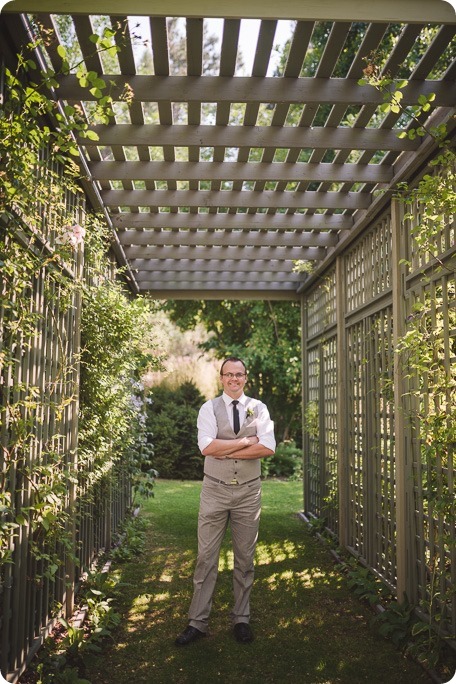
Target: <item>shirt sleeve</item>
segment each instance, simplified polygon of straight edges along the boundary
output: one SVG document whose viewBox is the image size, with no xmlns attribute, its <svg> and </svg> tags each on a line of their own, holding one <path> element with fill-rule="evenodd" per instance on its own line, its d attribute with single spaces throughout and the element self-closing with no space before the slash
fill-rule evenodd
<svg viewBox="0 0 456 684">
<path fill-rule="evenodd" d="M 213 409 L 212 401 L 210 400 L 201 405 L 197 420 L 198 438 L 198 446 L 201 452 L 216 438 L 217 432 L 217 427 L 215 415 Z"/>
<path fill-rule="evenodd" d="M 274 423 L 271 419 L 266 405 L 259 401 L 258 416 L 256 420 L 257 428 L 257 435 L 260 444 L 274 452 L 276 448 L 276 442 L 274 432 Z"/>
</svg>

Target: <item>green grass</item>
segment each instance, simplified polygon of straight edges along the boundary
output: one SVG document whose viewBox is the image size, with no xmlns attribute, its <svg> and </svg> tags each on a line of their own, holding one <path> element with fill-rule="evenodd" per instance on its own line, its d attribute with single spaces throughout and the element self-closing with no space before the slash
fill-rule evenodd
<svg viewBox="0 0 456 684">
<path fill-rule="evenodd" d="M 370 611 L 351 594 L 327 550 L 311 535 L 296 514 L 302 507 L 301 486 L 299 482 L 266 481 L 263 485 L 263 509 L 257 553 L 256 578 L 251 600 L 252 624 L 256 639 L 252 644 L 240 645 L 234 640 L 229 619 L 231 605 L 232 557 L 228 530 L 220 558 L 220 569 L 208 637 L 186 647 L 175 647 L 174 639 L 187 623 L 187 612 L 192 592 L 192 576 L 196 553 L 196 527 L 200 482 L 157 481 L 154 498 L 143 503 L 143 515 L 148 518 L 147 549 L 140 558 L 122 567 L 123 588 L 120 609 L 124 618 L 113 643 L 104 653 L 88 662 L 87 677 L 93 684 L 204 684 L 225 683 L 355 684 L 359 682 L 415 684 L 430 681 L 418 665 L 404 658 L 391 644 L 375 634 L 369 627 Z"/>
</svg>

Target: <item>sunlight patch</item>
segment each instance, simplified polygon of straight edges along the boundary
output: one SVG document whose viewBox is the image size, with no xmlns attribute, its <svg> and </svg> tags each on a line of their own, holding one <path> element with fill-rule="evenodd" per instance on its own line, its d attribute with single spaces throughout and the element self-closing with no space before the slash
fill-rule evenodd
<svg viewBox="0 0 456 684">
<path fill-rule="evenodd" d="M 284 540 L 284 541 L 266 545 L 266 544 L 259 542 L 257 545 L 257 565 L 264 565 L 276 562 L 280 562 L 289 559 L 293 559 L 298 557 L 297 548 L 295 544 L 288 540 Z"/>
<path fill-rule="evenodd" d="M 149 594 L 141 594 L 134 598 L 133 603 L 133 609 L 143 607 L 147 607 L 153 595 Z"/>
<path fill-rule="evenodd" d="M 172 582 L 173 579 L 171 574 L 165 570 L 162 574 L 159 579 L 159 581 L 164 582 L 168 582 L 168 583 Z"/>
</svg>

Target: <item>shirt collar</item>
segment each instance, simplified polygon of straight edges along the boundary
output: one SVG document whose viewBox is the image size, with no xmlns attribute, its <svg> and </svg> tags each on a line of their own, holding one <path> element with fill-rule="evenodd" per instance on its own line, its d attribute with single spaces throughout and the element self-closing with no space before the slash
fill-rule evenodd
<svg viewBox="0 0 456 684">
<path fill-rule="evenodd" d="M 222 396 L 222 397 L 226 405 L 227 406 L 231 404 L 233 400 L 229 395 L 224 392 L 223 391 Z M 246 395 L 243 392 L 242 394 L 238 399 L 239 402 L 244 406 L 247 399 Z"/>
</svg>

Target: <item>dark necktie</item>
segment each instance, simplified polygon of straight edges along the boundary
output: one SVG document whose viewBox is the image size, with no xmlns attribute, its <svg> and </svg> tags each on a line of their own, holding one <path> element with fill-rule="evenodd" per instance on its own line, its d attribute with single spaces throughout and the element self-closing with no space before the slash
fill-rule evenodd
<svg viewBox="0 0 456 684">
<path fill-rule="evenodd" d="M 234 431 L 237 435 L 238 431 L 239 433 L 240 427 L 239 412 L 237 406 L 239 402 L 238 400 L 234 400 L 232 401 L 233 409 L 233 427 Z"/>
</svg>

